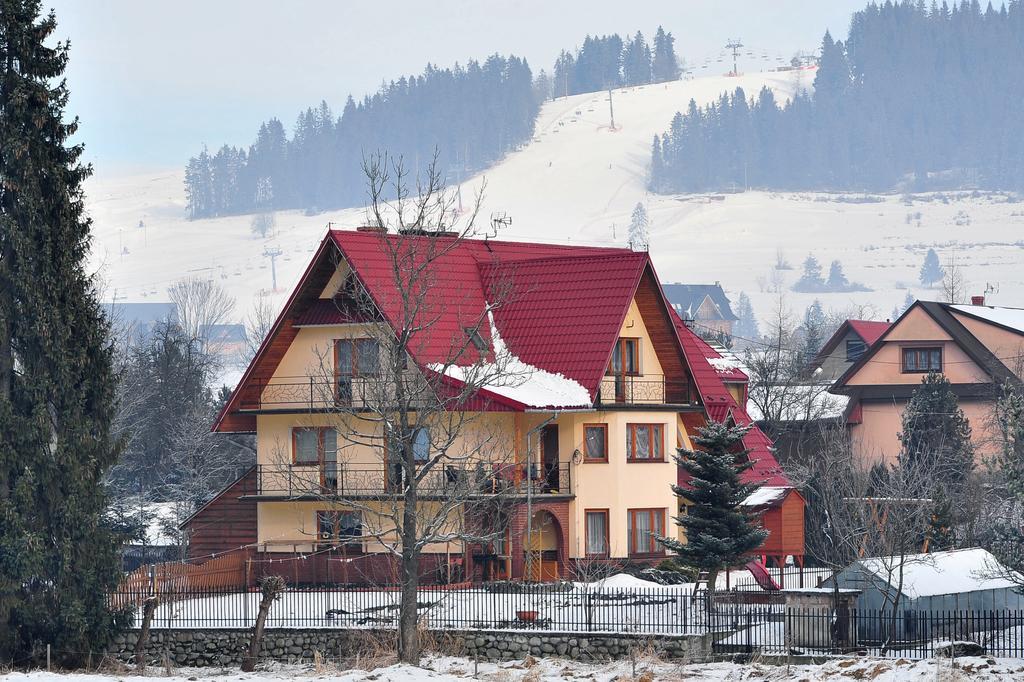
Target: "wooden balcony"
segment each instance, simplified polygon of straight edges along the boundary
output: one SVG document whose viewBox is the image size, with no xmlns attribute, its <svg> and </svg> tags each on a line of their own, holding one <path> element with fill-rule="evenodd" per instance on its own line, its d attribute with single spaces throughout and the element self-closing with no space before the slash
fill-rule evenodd
<svg viewBox="0 0 1024 682">
<path fill-rule="evenodd" d="M 391 498 L 401 495 L 405 489 L 402 468 L 385 468 L 381 466 L 336 464 L 328 463 L 321 465 L 257 465 L 253 481 L 242 491 L 242 497 L 266 500 L 329 500 Z M 458 497 L 479 497 L 497 495 L 527 496 L 572 496 L 572 490 L 569 463 L 561 463 L 547 469 L 534 465 L 530 477 L 524 465 L 481 464 L 477 466 L 447 465 L 433 469 L 418 483 L 418 493 L 421 499 L 448 499 Z"/>
</svg>

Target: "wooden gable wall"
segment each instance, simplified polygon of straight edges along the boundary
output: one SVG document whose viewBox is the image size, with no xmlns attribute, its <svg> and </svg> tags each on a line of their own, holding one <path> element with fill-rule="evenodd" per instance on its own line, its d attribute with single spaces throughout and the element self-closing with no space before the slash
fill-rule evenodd
<svg viewBox="0 0 1024 682">
<path fill-rule="evenodd" d="M 635 294 L 636 304 L 647 328 L 650 339 L 666 378 L 666 399 L 670 402 L 693 402 L 695 397 L 692 379 L 684 356 L 677 339 L 673 321 L 664 301 L 660 287 L 651 269 L 647 267 L 642 275 Z"/>
</svg>

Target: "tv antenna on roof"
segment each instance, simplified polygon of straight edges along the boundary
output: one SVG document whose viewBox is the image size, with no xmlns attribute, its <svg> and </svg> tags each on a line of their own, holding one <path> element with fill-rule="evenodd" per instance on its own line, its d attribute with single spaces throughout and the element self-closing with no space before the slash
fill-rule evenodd
<svg viewBox="0 0 1024 682">
<path fill-rule="evenodd" d="M 492 212 L 490 223 L 492 228 L 492 232 L 488 232 L 485 236 L 485 240 L 496 236 L 501 229 L 512 226 L 512 217 L 505 212 Z"/>
</svg>

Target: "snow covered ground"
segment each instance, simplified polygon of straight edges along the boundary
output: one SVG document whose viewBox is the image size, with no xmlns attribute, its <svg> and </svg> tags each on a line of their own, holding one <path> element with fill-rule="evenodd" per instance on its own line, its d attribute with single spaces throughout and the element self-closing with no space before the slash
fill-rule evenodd
<svg viewBox="0 0 1024 682">
<path fill-rule="evenodd" d="M 547 103 L 539 116 L 535 139 L 485 173 L 487 191 L 482 216 L 485 222 L 493 212 L 506 212 L 514 221 L 499 236 L 550 242 L 624 245 L 629 216 L 637 202 L 644 202 L 652 221 L 651 252 L 662 281 L 721 282 L 732 296 L 747 291 L 761 320 L 768 318 L 775 303 L 774 287 L 786 289 L 799 277 L 801 261 L 811 252 L 824 264 L 840 259 L 848 278 L 875 289 L 868 293 L 788 294 L 788 305 L 798 314 L 816 297 L 828 309 L 862 308 L 857 314 L 885 319 L 909 292 L 923 299 L 940 297 L 940 291 L 921 288 L 916 278 L 928 247 L 935 247 L 943 261 L 956 254 L 971 293 L 982 293 L 990 283 L 989 303 L 1024 307 L 1024 205 L 997 193 L 872 196 L 760 192 L 707 196 L 657 196 L 645 192 L 651 137 L 666 130 L 672 116 L 693 98 L 703 104 L 740 85 L 752 97 L 763 85 L 773 88 L 780 100 L 813 83 L 814 71 L 746 74 L 736 78 L 718 76 L 617 90 L 613 95 L 616 129 L 609 128 L 607 93 L 577 95 Z M 283 252 L 276 260 L 277 288 L 271 299 L 280 306 L 297 280 L 328 224 L 351 228 L 363 221 L 364 211 L 352 209 L 308 216 L 297 210 L 277 213 L 277 233 L 265 240 L 250 234 L 251 215 L 188 222 L 184 217 L 183 170 L 158 171 L 111 178 L 100 173 L 87 185 L 89 209 L 96 224 L 92 266 L 105 277 L 106 297 L 126 301 L 166 301 L 166 287 L 183 276 L 204 276 L 222 282 L 238 301 L 237 318 L 242 319 L 258 292 L 272 288 L 271 262 L 263 251 L 278 246 Z M 482 177 L 468 179 L 462 195 L 467 199 Z M 795 269 L 773 269 L 779 252 Z"/>
<path fill-rule="evenodd" d="M 550 682 L 570 680 L 590 680 L 594 682 L 671 681 L 686 679 L 712 681 L 773 680 L 800 680 L 804 681 L 866 679 L 882 682 L 913 680 L 1024 680 L 1024 659 L 961 658 L 956 660 L 882 660 L 869 658 L 833 660 L 821 665 L 770 665 L 756 662 L 747 664 L 731 663 L 684 664 L 638 658 L 635 669 L 631 661 L 591 664 L 554 658 L 501 664 L 481 663 L 458 657 L 427 657 L 421 666 L 393 665 L 366 670 L 340 668 L 329 662 L 320 667 L 271 664 L 252 674 L 241 673 L 234 669 L 175 669 L 169 676 L 162 669 L 151 669 L 148 676 L 111 672 L 99 674 L 60 674 L 41 671 L 9 673 L 3 678 L 10 682 L 143 682 L 154 678 L 170 682 L 197 682 L 230 678 L 242 682 L 282 682 L 299 679 L 329 679 L 341 682 L 444 682 L 469 679 L 499 682 Z"/>
</svg>

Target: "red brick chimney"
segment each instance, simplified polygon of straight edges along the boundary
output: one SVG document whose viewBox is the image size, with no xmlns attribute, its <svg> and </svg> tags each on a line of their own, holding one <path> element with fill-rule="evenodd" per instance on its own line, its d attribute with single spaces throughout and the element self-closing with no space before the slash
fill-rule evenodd
<svg viewBox="0 0 1024 682">
<path fill-rule="evenodd" d="M 985 295 L 976 295 L 971 297 L 971 304 L 977 306 L 985 306 Z"/>
</svg>

